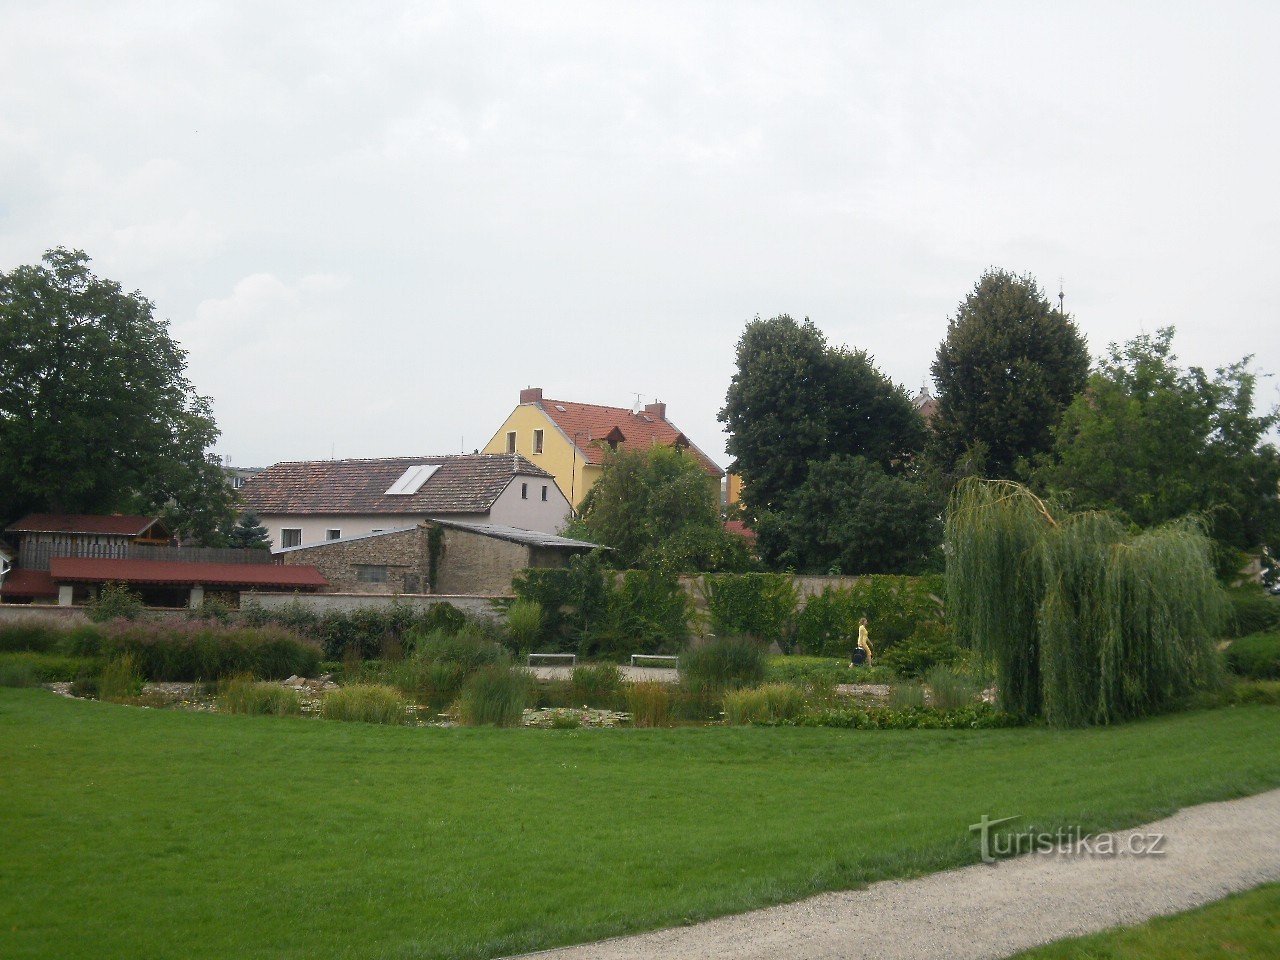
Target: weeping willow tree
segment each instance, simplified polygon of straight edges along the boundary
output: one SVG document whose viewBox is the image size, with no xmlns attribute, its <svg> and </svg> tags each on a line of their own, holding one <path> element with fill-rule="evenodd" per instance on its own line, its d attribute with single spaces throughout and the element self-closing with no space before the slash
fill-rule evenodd
<svg viewBox="0 0 1280 960">
<path fill-rule="evenodd" d="M 1043 716 L 1055 725 L 1073 726 L 1122 721 L 1155 712 L 1213 679 L 1218 666 L 1212 642 L 1225 614 L 1225 597 L 1213 573 L 1211 542 L 1195 522 L 1180 521 L 1134 535 L 1111 515 L 1093 512 L 1055 516 L 1049 507 L 1019 484 L 969 480 L 958 486 L 949 505 L 946 531 L 948 603 L 957 636 L 993 665 L 1003 708 L 1025 717 Z"/>
</svg>

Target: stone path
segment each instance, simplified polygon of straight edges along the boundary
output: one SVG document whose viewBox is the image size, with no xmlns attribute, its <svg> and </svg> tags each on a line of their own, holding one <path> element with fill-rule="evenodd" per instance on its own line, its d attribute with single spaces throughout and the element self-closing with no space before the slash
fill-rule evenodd
<svg viewBox="0 0 1280 960">
<path fill-rule="evenodd" d="M 674 683 L 678 681 L 678 670 L 669 668 L 645 667 L 622 665 L 619 667 L 623 680 L 631 682 L 652 681 Z M 540 680 L 572 680 L 573 666 L 539 666 L 529 668 L 531 673 Z"/>
<path fill-rule="evenodd" d="M 1280 879 L 1280 789 L 1256 796 L 1187 808 L 1169 818 L 1136 829 L 1109 834 L 1118 850 L 1129 850 L 1134 838 L 1163 834 L 1164 856 L 1039 854 L 951 870 L 911 880 L 878 883 L 862 890 L 823 894 L 799 902 L 677 928 L 529 955 L 548 960 L 772 960 L 855 960 L 860 957 L 887 960 L 995 960 L 1039 944 L 1191 909 L 1235 892 Z"/>
</svg>

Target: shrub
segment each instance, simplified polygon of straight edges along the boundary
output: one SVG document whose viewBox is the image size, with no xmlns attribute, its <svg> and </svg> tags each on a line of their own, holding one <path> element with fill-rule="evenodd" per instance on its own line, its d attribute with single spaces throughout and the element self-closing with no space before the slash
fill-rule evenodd
<svg viewBox="0 0 1280 960">
<path fill-rule="evenodd" d="M 318 646 L 278 627 L 226 627 L 211 621 L 119 622 L 109 626 L 99 644 L 105 656 L 131 655 L 144 676 L 152 680 L 175 681 L 210 679 L 250 672 L 261 679 L 278 679 L 293 675 L 312 675 L 319 661 L 320 653 Z"/>
<path fill-rule="evenodd" d="M 0 687 L 14 687 L 18 688 L 39 686 L 41 682 L 37 677 L 34 664 L 28 657 L 18 654 L 0 658 Z"/>
<path fill-rule="evenodd" d="M 580 715 L 572 711 L 563 711 L 552 714 L 550 725 L 550 729 L 577 729 L 581 727 L 582 723 Z"/>
<path fill-rule="evenodd" d="M 889 703 L 891 708 L 896 710 L 915 709 L 923 709 L 925 705 L 925 695 L 923 687 L 917 683 L 895 684 L 890 690 Z"/>
<path fill-rule="evenodd" d="M 0 652 L 32 651 L 37 652 L 49 652 L 58 645 L 65 632 L 60 626 L 38 619 L 33 617 L 14 620 L 0 623 Z"/>
<path fill-rule="evenodd" d="M 658 682 L 629 683 L 626 688 L 626 697 L 628 709 L 632 716 L 633 725 L 639 727 L 665 727 L 671 725 L 671 696 L 666 684 Z"/>
<path fill-rule="evenodd" d="M 517 599 L 507 610 L 506 625 L 512 648 L 517 651 L 532 650 L 537 642 L 542 630 L 543 612 L 542 606 L 537 601 Z"/>
<path fill-rule="evenodd" d="M 979 703 L 947 711 L 918 707 L 899 709 L 882 707 L 822 709 L 806 711 L 794 721 L 779 721 L 777 725 L 790 725 L 806 727 L 831 727 L 868 730 L 989 729 L 1007 728 L 1021 725 L 1025 721 L 985 703 Z"/>
<path fill-rule="evenodd" d="M 1225 652 L 1226 663 L 1233 672 L 1241 676 L 1256 679 L 1280 678 L 1280 633 L 1256 633 L 1233 641 Z"/>
<path fill-rule="evenodd" d="M 738 725 L 786 720 L 793 720 L 801 714 L 805 706 L 803 690 L 790 684 L 766 684 L 759 687 L 726 692 L 723 703 L 726 722 L 732 725 Z"/>
<path fill-rule="evenodd" d="M 29 676 L 32 682 L 28 684 L 5 683 L 0 680 L 0 685 L 37 685 L 47 683 L 72 681 L 83 672 L 97 672 L 99 665 L 96 659 L 81 657 L 71 657 L 50 653 L 19 652 L 0 654 L 0 677 L 7 670 L 12 677 Z"/>
<path fill-rule="evenodd" d="M 439 629 L 424 633 L 415 632 L 410 638 L 413 655 L 427 661 L 456 663 L 468 674 L 482 667 L 508 663 L 509 655 L 498 642 L 486 634 L 477 625 L 469 624 L 455 633 Z"/>
<path fill-rule="evenodd" d="M 619 668 L 612 663 L 576 667 L 572 674 L 571 694 L 574 705 L 586 705 L 604 709 L 613 708 L 618 704 L 621 698 L 623 680 Z"/>
<path fill-rule="evenodd" d="M 419 656 L 413 656 L 394 665 L 385 671 L 385 679 L 421 704 L 435 711 L 443 710 L 455 700 L 469 674 L 464 665 L 453 661 L 429 660 Z"/>
<path fill-rule="evenodd" d="M 748 573 L 737 574 L 709 575 L 703 578 L 702 590 L 710 618 L 712 631 L 718 636 L 745 635 L 767 643 L 777 641 L 784 650 L 790 648 L 798 596 L 792 577 L 779 574 Z"/>
<path fill-rule="evenodd" d="M 503 727 L 520 725 L 530 688 L 530 678 L 524 671 L 505 665 L 492 665 L 484 667 L 472 674 L 466 682 L 458 701 L 458 713 L 460 721 L 467 726 L 492 725 Z"/>
<path fill-rule="evenodd" d="M 394 725 L 402 725 L 408 722 L 408 704 L 397 689 L 389 686 L 371 684 L 342 687 L 327 694 L 322 702 L 321 714 L 325 719 Z"/>
<path fill-rule="evenodd" d="M 1230 611 L 1227 624 L 1228 635 L 1232 637 L 1243 637 L 1258 633 L 1272 631 L 1280 627 L 1280 598 L 1274 597 L 1257 585 L 1252 584 L 1233 588 L 1227 592 L 1230 606 Z"/>
<path fill-rule="evenodd" d="M 804 686 L 809 685 L 831 686 L 847 683 L 889 683 L 897 678 L 893 671 L 879 663 L 871 666 L 850 667 L 847 658 L 834 658 L 793 655 L 768 657 L 766 679 L 771 682 L 785 682 Z"/>
<path fill-rule="evenodd" d="M 848 658 L 856 640 L 858 619 L 865 616 L 869 622 L 870 642 L 877 655 L 887 651 L 916 632 L 922 623 L 941 620 L 943 616 L 943 581 L 939 575 L 918 576 L 870 575 L 844 588 L 826 587 L 823 591 L 810 597 L 796 618 L 795 633 L 798 648 L 807 654 Z"/>
<path fill-rule="evenodd" d="M 632 570 L 620 575 L 610 594 L 605 627 L 596 628 L 600 641 L 595 651 L 596 655 L 625 656 L 634 653 L 679 653 L 687 644 L 692 613 L 692 599 L 676 574 L 657 570 Z"/>
<path fill-rule="evenodd" d="M 86 614 L 93 622 L 105 622 L 118 619 L 135 620 L 143 615 L 145 608 L 141 597 L 132 591 L 124 583 L 107 583 L 102 586 L 97 595 L 86 604 Z"/>
<path fill-rule="evenodd" d="M 692 688 L 705 688 L 719 691 L 760 684 L 764 680 L 767 661 L 766 647 L 761 643 L 746 637 L 718 637 L 703 645 L 686 651 L 680 659 L 680 682 Z"/>
<path fill-rule="evenodd" d="M 187 611 L 187 617 L 191 619 L 214 620 L 224 624 L 232 621 L 235 611 L 231 604 L 219 597 L 206 595 L 203 599 L 199 607 Z"/>
<path fill-rule="evenodd" d="M 126 652 L 111 660 L 104 666 L 98 680 L 98 695 L 100 699 L 108 701 L 123 701 L 140 696 L 143 684 L 142 676 L 132 655 Z"/>
<path fill-rule="evenodd" d="M 513 591 L 518 599 L 540 603 L 544 614 L 538 646 L 550 652 L 575 651 L 587 655 L 594 641 L 607 627 L 611 594 L 611 578 L 604 569 L 599 557 L 593 553 L 585 556 L 574 557 L 567 567 L 554 569 L 532 568 L 518 572 L 513 579 Z"/>
<path fill-rule="evenodd" d="M 962 654 L 949 628 L 935 620 L 919 623 L 911 635 L 890 647 L 876 658 L 878 663 L 902 677 L 919 678 L 936 666 L 945 666 L 955 663 Z"/>
<path fill-rule="evenodd" d="M 220 684 L 217 701 L 219 710 L 225 713 L 282 716 L 294 716 L 302 714 L 302 706 L 298 691 L 272 683 L 256 681 L 250 676 L 240 676 L 225 680 Z"/>
<path fill-rule="evenodd" d="M 982 692 L 980 686 L 969 676 L 946 666 L 934 666 L 924 677 L 931 694 L 931 704 L 935 709 L 950 710 L 965 706 L 976 701 Z"/>
</svg>

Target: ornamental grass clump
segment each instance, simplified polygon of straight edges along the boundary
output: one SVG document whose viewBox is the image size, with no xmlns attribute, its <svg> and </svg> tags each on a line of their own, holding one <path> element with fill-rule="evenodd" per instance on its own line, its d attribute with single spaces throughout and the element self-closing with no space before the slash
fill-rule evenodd
<svg viewBox="0 0 1280 960">
<path fill-rule="evenodd" d="M 245 675 L 224 680 L 219 685 L 217 701 L 218 710 L 224 713 L 279 716 L 296 716 L 302 713 L 302 705 L 298 691 L 269 682 L 256 681 L 252 676 Z"/>
<path fill-rule="evenodd" d="M 622 689 L 623 681 L 619 667 L 610 663 L 576 667 L 572 674 L 571 699 L 574 706 L 590 706 L 605 709 L 612 709 L 619 705 L 622 699 Z"/>
<path fill-rule="evenodd" d="M 645 682 L 630 683 L 626 685 L 626 698 L 628 709 L 632 716 L 632 724 L 637 727 L 666 727 L 671 725 L 672 718 L 671 705 L 671 695 L 665 683 L 651 681 Z"/>
<path fill-rule="evenodd" d="M 966 706 L 977 701 L 982 694 L 981 685 L 970 676 L 951 667 L 940 666 L 932 668 L 924 677 L 930 694 L 930 705 L 937 709 L 946 711 Z"/>
<path fill-rule="evenodd" d="M 720 691 L 758 685 L 765 680 L 768 662 L 766 645 L 748 637 L 718 637 L 703 645 L 688 650 L 681 656 L 679 670 L 681 684 L 693 690 L 702 689 Z"/>
<path fill-rule="evenodd" d="M 142 693 L 143 679 L 136 662 L 131 654 L 125 653 L 111 660 L 104 666 L 98 679 L 97 690 L 99 699 L 107 701 L 123 702 L 137 697 Z"/>
<path fill-rule="evenodd" d="M 805 692 L 795 685 L 776 683 L 726 692 L 723 701 L 723 708 L 726 722 L 731 725 L 742 725 L 756 723 L 766 723 L 796 720 L 805 709 Z"/>
<path fill-rule="evenodd" d="M 326 695 L 321 705 L 321 715 L 324 719 L 394 725 L 402 725 L 408 723 L 410 706 L 398 690 L 389 686 L 373 684 L 361 684 L 339 688 Z"/>
<path fill-rule="evenodd" d="M 510 647 L 517 651 L 531 650 L 535 647 L 542 632 L 544 618 L 542 605 L 538 601 L 518 599 L 507 609 L 506 629 Z"/>
<path fill-rule="evenodd" d="M 502 727 L 518 726 L 521 722 L 530 690 L 530 677 L 525 671 L 505 665 L 489 665 L 475 672 L 466 682 L 457 703 L 457 712 L 460 722 L 469 726 L 491 725 Z"/>
</svg>

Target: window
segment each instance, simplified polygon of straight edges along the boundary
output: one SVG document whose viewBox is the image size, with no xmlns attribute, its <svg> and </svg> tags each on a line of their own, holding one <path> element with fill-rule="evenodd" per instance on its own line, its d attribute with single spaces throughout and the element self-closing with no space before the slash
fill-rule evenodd
<svg viewBox="0 0 1280 960">
<path fill-rule="evenodd" d="M 281 547 L 284 548 L 296 547 L 302 545 L 302 530 L 299 528 L 281 528 Z"/>
<path fill-rule="evenodd" d="M 521 483 L 521 495 L 522 499 L 527 500 L 528 498 L 528 483 Z"/>
<path fill-rule="evenodd" d="M 548 485 L 543 485 L 541 489 L 541 500 L 545 503 L 548 499 Z"/>
<path fill-rule="evenodd" d="M 341 539 L 342 533 L 340 529 L 327 529 L 325 537 L 326 541 L 332 541 Z"/>
<path fill-rule="evenodd" d="M 507 434 L 507 454 L 515 454 L 517 450 L 516 435 L 516 431 L 509 431 Z"/>
<path fill-rule="evenodd" d="M 388 582 L 388 569 L 386 565 L 364 565 L 356 564 L 355 568 L 357 581 L 361 583 L 384 584 Z"/>
<path fill-rule="evenodd" d="M 392 496 L 405 496 L 417 493 L 426 481 L 439 469 L 439 465 L 421 464 L 408 467 L 391 487 L 386 490 L 385 495 Z"/>
<path fill-rule="evenodd" d="M 544 429 L 535 429 L 533 432 L 533 453 L 538 454 L 543 453 L 544 441 Z"/>
</svg>

